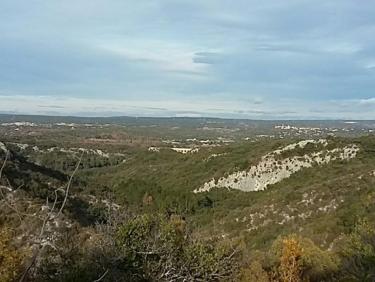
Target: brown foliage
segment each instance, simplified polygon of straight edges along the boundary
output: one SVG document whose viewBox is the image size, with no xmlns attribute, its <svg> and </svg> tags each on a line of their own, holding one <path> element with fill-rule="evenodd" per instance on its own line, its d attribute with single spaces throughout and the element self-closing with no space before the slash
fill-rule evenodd
<svg viewBox="0 0 375 282">
<path fill-rule="evenodd" d="M 291 236 L 286 238 L 282 240 L 282 253 L 280 259 L 280 264 L 278 269 L 280 276 L 280 280 L 283 282 L 296 282 L 301 281 L 302 262 L 301 257 L 302 259 L 302 248 L 299 243 L 296 237 Z"/>
<path fill-rule="evenodd" d="M 255 261 L 250 264 L 250 266 L 246 268 L 241 271 L 240 281 L 243 282 L 271 282 L 267 273 L 262 267 L 261 263 L 257 261 Z"/>
<path fill-rule="evenodd" d="M 13 281 L 19 274 L 22 262 L 24 255 L 23 253 L 19 251 L 11 245 L 11 230 L 6 227 L 1 227 L 0 230 L 0 281 L 5 282 L 9 281 Z"/>
</svg>

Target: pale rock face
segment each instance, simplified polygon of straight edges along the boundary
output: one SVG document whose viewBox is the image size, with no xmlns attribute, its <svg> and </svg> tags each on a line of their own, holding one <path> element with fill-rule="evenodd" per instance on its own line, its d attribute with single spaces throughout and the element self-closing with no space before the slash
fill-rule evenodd
<svg viewBox="0 0 375 282">
<path fill-rule="evenodd" d="M 219 154 L 212 154 L 205 159 L 205 161 L 208 161 L 214 158 L 215 158 L 227 155 L 227 153 L 221 153 Z"/>
<path fill-rule="evenodd" d="M 171 148 L 173 151 L 184 154 L 190 153 L 194 153 L 198 152 L 199 149 L 197 148 Z"/>
<path fill-rule="evenodd" d="M 310 143 L 311 144 L 322 144 L 323 146 L 327 146 L 328 144 L 327 140 L 323 139 L 318 139 L 320 140 L 303 140 L 299 142 L 288 145 L 285 147 L 281 149 L 276 150 L 269 154 L 267 155 L 271 155 L 280 154 L 283 152 L 293 150 L 299 147 L 299 148 L 303 148 Z"/>
<path fill-rule="evenodd" d="M 253 166 L 247 171 L 241 171 L 233 173 L 227 177 L 223 177 L 217 180 L 213 179 L 203 185 L 199 188 L 194 190 L 194 193 L 205 192 L 210 191 L 213 187 L 235 189 L 246 191 L 258 191 L 266 189 L 268 185 L 275 184 L 297 172 L 303 168 L 308 168 L 314 165 L 323 165 L 335 160 L 348 160 L 354 158 L 359 150 L 358 146 L 354 145 L 338 148 L 316 152 L 302 156 L 296 156 L 283 159 L 276 159 L 277 156 L 286 151 L 292 150 L 298 147 L 302 148 L 310 143 L 321 144 L 325 147 L 328 144 L 326 140 L 322 139 L 318 140 L 306 140 L 289 145 L 281 149 L 276 150 L 262 157 L 261 161 L 257 165 Z"/>
<path fill-rule="evenodd" d="M 0 125 L 5 126 L 26 126 L 33 127 L 37 126 L 37 124 L 29 122 L 15 122 L 13 123 L 3 123 Z"/>
<path fill-rule="evenodd" d="M 0 142 L 0 150 L 6 153 L 8 151 L 4 143 Z"/>
<path fill-rule="evenodd" d="M 17 146 L 22 150 L 26 150 L 29 146 L 28 144 L 19 144 L 18 142 Z"/>
<path fill-rule="evenodd" d="M 199 150 L 199 148 L 188 148 L 172 147 L 173 148 L 169 148 L 174 151 L 182 154 L 193 153 L 197 153 Z M 156 147 L 149 147 L 148 150 L 150 152 L 160 152 L 160 149 L 162 148 Z"/>
<path fill-rule="evenodd" d="M 37 147 L 39 146 L 34 146 L 32 149 L 36 152 L 41 152 L 41 150 Z"/>
<path fill-rule="evenodd" d="M 75 154 L 84 152 L 84 153 L 96 155 L 105 158 L 110 158 L 111 154 L 120 157 L 125 157 L 125 155 L 121 153 L 114 153 L 112 154 L 101 151 L 103 150 L 97 149 L 76 148 L 71 148 L 67 149 L 58 147 L 52 147 L 45 150 L 40 149 L 38 146 L 33 146 L 32 149 L 35 152 L 44 153 L 61 152 L 63 153 L 75 155 Z M 31 146 L 27 144 L 17 143 L 10 143 L 16 146 L 21 150 L 25 150 Z M 2 149 L 1 144 L 5 145 L 2 143 L 0 143 L 0 149 Z"/>
</svg>

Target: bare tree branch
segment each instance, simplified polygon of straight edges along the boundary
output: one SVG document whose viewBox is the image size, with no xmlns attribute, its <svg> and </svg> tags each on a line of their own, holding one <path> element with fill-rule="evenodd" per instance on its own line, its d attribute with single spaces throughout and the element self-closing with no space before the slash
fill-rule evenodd
<svg viewBox="0 0 375 282">
<path fill-rule="evenodd" d="M 2 178 L 2 174 L 7 162 L 9 155 L 9 151 L 7 151 L 5 152 L 6 156 L 5 154 L 5 159 L 0 169 L 0 179 Z"/>
<path fill-rule="evenodd" d="M 102 276 L 92 282 L 98 282 L 103 280 L 108 273 L 109 271 L 109 269 L 107 269 Z"/>
<path fill-rule="evenodd" d="M 20 221 L 20 223 L 22 223 L 22 219 L 21 214 L 16 207 L 13 206 L 7 199 L 2 190 L 4 189 L 11 190 L 9 191 L 13 190 L 8 181 L 8 183 L 9 187 L 5 186 L 0 186 L 0 193 L 3 200 L 6 206 L 12 210 L 16 213 Z M 3 173 L 4 170 L 6 166 L 7 161 L 9 157 L 9 152 L 8 149 L 5 153 L 5 158 L 2 165 L 0 169 L 0 180 L 1 180 Z"/>
<path fill-rule="evenodd" d="M 43 242 L 43 238 L 47 224 L 52 218 L 56 218 L 60 216 L 66 204 L 71 184 L 74 176 L 78 170 L 81 163 L 84 152 L 82 152 L 82 153 L 73 172 L 70 177 L 67 186 L 65 190 L 65 195 L 64 200 L 58 212 L 55 217 L 52 217 L 54 211 L 56 207 L 58 196 L 57 192 L 64 189 L 60 188 L 59 188 L 54 191 L 55 195 L 55 197 L 53 205 L 51 209 L 44 219 L 43 222 L 39 236 L 38 245 L 37 249 L 36 250 L 30 263 L 24 272 L 19 281 L 22 282 L 26 281 L 27 278 L 30 271 L 35 264 L 40 254 L 44 247 Z M 47 201 L 48 203 L 48 199 L 47 197 Z"/>
<path fill-rule="evenodd" d="M 69 192 L 72 181 L 74 176 L 78 170 L 82 160 L 84 152 L 82 152 L 78 162 L 74 170 L 69 179 L 66 190 L 65 191 L 65 195 L 64 200 L 62 204 L 58 213 L 57 214 L 57 218 L 62 212 L 62 211 L 64 208 L 65 207 Z"/>
</svg>

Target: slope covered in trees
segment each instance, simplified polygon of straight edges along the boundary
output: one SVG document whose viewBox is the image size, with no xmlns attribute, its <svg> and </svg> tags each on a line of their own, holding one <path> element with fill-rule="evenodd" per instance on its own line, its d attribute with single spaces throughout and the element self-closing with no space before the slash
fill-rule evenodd
<svg viewBox="0 0 375 282">
<path fill-rule="evenodd" d="M 224 144 L 190 141 L 183 145 L 198 149 L 185 154 L 172 150 L 176 145 L 157 140 L 149 141 L 157 150 L 149 150 L 145 143 L 129 146 L 117 143 L 75 144 L 83 137 L 92 141 L 87 129 L 77 132 L 72 136 L 63 130 L 58 133 L 66 138 L 59 142 L 43 133 L 40 141 L 31 141 L 29 132 L 13 141 L 6 137 L 0 149 L 1 168 L 0 228 L 0 265 L 2 281 L 163 281 L 374 281 L 375 233 L 375 141 L 374 136 L 347 138 L 329 137 L 326 142 L 302 142 L 305 146 L 295 146 L 301 139 L 270 138 L 264 139 L 238 140 Z M 262 191 L 247 192 L 222 185 L 213 186 L 209 191 L 193 193 L 211 179 L 217 180 L 261 166 L 264 157 L 273 152 L 281 152 L 274 156 L 272 164 L 276 166 L 285 159 L 298 159 L 308 156 L 331 157 L 329 162 L 313 162 L 276 181 L 269 182 Z M 335 148 L 345 148 L 351 146 L 358 148 L 355 154 L 347 158 L 334 157 L 330 152 L 343 153 Z"/>
</svg>

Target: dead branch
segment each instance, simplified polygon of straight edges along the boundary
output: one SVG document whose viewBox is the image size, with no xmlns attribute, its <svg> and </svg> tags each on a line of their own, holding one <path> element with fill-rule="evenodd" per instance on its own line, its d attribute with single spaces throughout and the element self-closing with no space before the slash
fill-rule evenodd
<svg viewBox="0 0 375 282">
<path fill-rule="evenodd" d="M 103 280 L 109 271 L 109 269 L 108 269 L 102 274 L 104 275 L 102 275 L 97 279 L 92 282 L 98 282 Z"/>
<path fill-rule="evenodd" d="M 62 212 L 62 211 L 64 208 L 65 207 L 69 192 L 72 181 L 74 176 L 78 170 L 82 160 L 84 152 L 82 152 L 82 153 L 73 172 L 70 177 L 68 182 L 67 187 L 65 191 L 65 195 L 64 200 L 58 212 L 56 217 L 58 217 Z"/>
<path fill-rule="evenodd" d="M 9 187 L 5 186 L 0 186 L 0 194 L 6 206 L 12 210 L 16 213 L 20 221 L 20 223 L 22 223 L 22 219 L 21 214 L 17 209 L 16 207 L 15 207 L 9 202 L 8 201 L 2 190 L 5 189 L 12 191 L 13 190 L 11 186 L 9 184 L 9 180 L 8 183 Z M 1 180 L 3 173 L 4 170 L 6 166 L 7 161 L 9 157 L 9 151 L 6 151 L 5 158 L 2 165 L 0 169 L 0 180 Z"/>
<path fill-rule="evenodd" d="M 2 174 L 7 162 L 9 155 L 9 151 L 6 151 L 5 159 L 0 169 L 0 179 L 2 178 Z"/>
<path fill-rule="evenodd" d="M 36 250 L 30 263 L 24 272 L 19 281 L 24 282 L 28 276 L 30 271 L 35 264 L 40 254 L 44 248 L 45 245 L 42 244 L 43 240 L 43 238 L 47 224 L 52 218 L 56 218 L 60 216 L 66 204 L 71 184 L 74 176 L 78 170 L 81 163 L 84 152 L 82 152 L 82 153 L 73 172 L 70 177 L 66 188 L 64 192 L 65 192 L 65 196 L 62 204 L 58 212 L 55 217 L 52 216 L 56 207 L 58 196 L 57 192 L 63 189 L 59 188 L 54 191 L 55 195 L 54 203 L 53 203 L 52 207 L 49 212 L 44 219 L 43 222 L 39 236 L 38 245 Z M 47 201 L 48 203 L 48 199 L 47 197 Z"/>
</svg>

